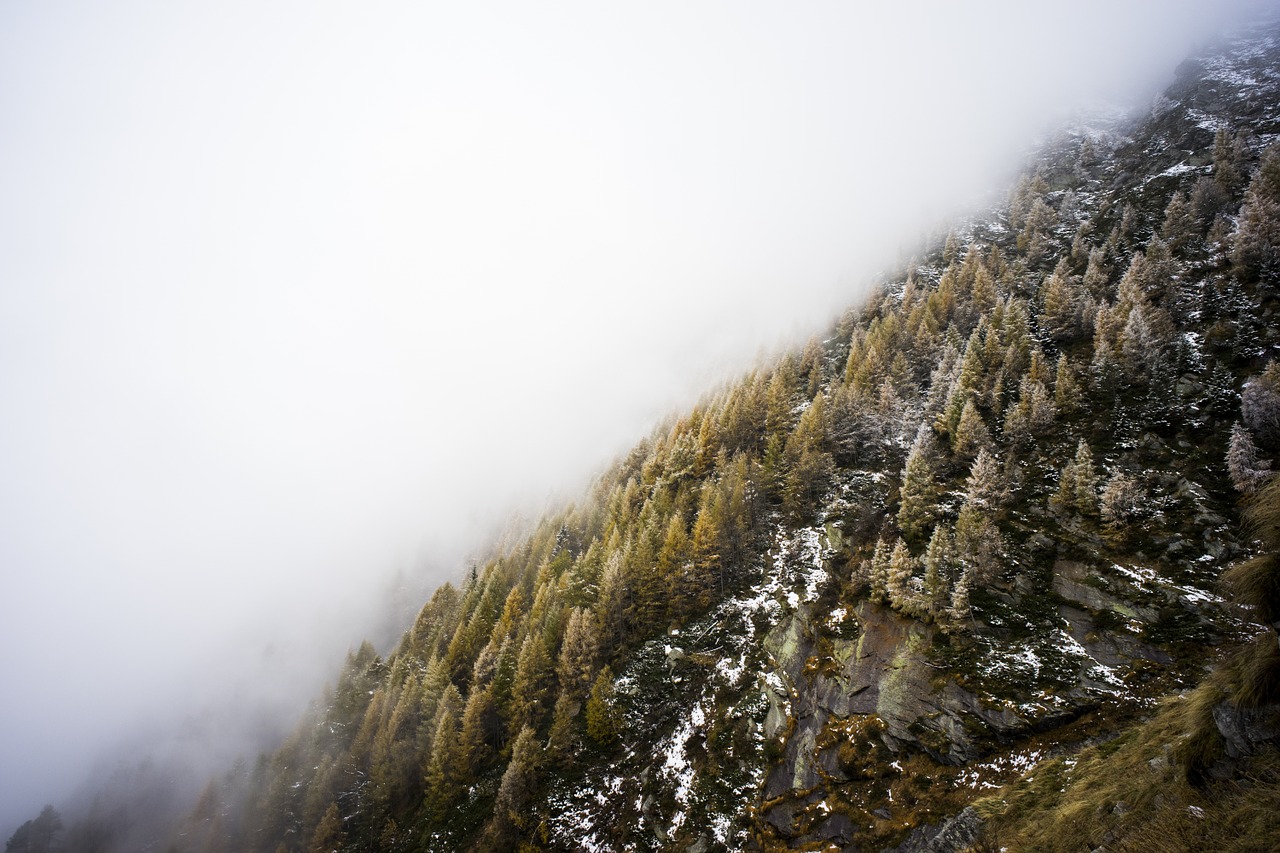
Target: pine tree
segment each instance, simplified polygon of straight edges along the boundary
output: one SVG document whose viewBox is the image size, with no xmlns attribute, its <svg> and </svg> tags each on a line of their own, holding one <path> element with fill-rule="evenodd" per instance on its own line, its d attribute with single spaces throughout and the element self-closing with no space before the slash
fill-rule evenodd
<svg viewBox="0 0 1280 853">
<path fill-rule="evenodd" d="M 1274 272 L 1280 263 L 1280 144 L 1274 144 L 1263 153 L 1259 168 L 1249 185 L 1240 213 L 1230 258 L 1244 277 L 1252 279 Z"/>
<path fill-rule="evenodd" d="M 937 455 L 937 449 L 931 429 L 923 423 L 919 428 L 902 473 L 902 485 L 900 489 L 900 506 L 898 516 L 898 524 L 905 538 L 912 541 L 921 538 L 936 516 L 937 487 L 935 481 L 934 461 Z"/>
<path fill-rule="evenodd" d="M 1241 411 L 1244 422 L 1250 431 L 1264 447 L 1272 451 L 1280 451 L 1280 362 L 1271 362 L 1261 374 L 1245 382 L 1241 394 Z"/>
<path fill-rule="evenodd" d="M 992 516 L 991 510 L 975 501 L 966 499 L 962 506 L 955 525 L 955 543 L 958 556 L 967 568 L 971 568 L 975 579 L 985 582 L 995 577 L 999 569 L 1003 546 L 1002 538 Z"/>
<path fill-rule="evenodd" d="M 1061 354 L 1058 360 L 1055 375 L 1053 402 L 1056 410 L 1060 415 L 1069 416 L 1082 410 L 1084 393 L 1076 379 L 1065 354 Z"/>
<path fill-rule="evenodd" d="M 460 792 L 461 785 L 460 770 L 462 764 L 459 740 L 459 719 L 461 700 L 456 688 L 450 685 L 440 703 L 435 720 L 435 730 L 424 780 L 425 796 L 424 806 L 433 820 L 440 821 L 444 820 Z"/>
<path fill-rule="evenodd" d="M 521 729 L 513 744 L 511 759 L 502 777 L 494 803 L 491 820 L 483 836 L 481 849 L 513 849 L 515 840 L 521 831 L 530 825 L 530 816 L 524 812 L 537 789 L 542 749 L 533 730 L 527 726 Z"/>
<path fill-rule="evenodd" d="M 569 697 L 570 701 L 577 702 L 584 698 L 593 680 L 599 650 L 598 633 L 594 618 L 588 610 L 573 608 L 562 640 L 557 672 L 561 693 Z"/>
<path fill-rule="evenodd" d="M 312 853 L 337 853 L 345 843 L 346 838 L 343 828 L 342 818 L 335 801 L 328 808 L 313 832 L 308 850 Z"/>
<path fill-rule="evenodd" d="M 1233 484 L 1237 490 L 1246 494 L 1252 494 L 1272 473 L 1269 460 L 1259 460 L 1259 453 L 1248 431 L 1240 423 L 1236 423 L 1232 429 L 1229 447 L 1226 459 L 1229 475 Z"/>
<path fill-rule="evenodd" d="M 868 571 L 871 600 L 883 604 L 889 601 L 888 595 L 890 568 L 890 547 L 882 537 L 877 543 Z"/>
<path fill-rule="evenodd" d="M 890 555 L 885 587 L 890 606 L 897 610 L 911 613 L 914 609 L 910 584 L 916 563 L 905 543 L 900 537 L 896 542 Z"/>
<path fill-rule="evenodd" d="M 472 691 L 467 700 L 462 717 L 457 759 L 458 775 L 462 784 L 469 784 L 492 755 L 495 732 L 499 724 L 490 691 L 486 688 Z"/>
<path fill-rule="evenodd" d="M 965 460 L 973 459 L 983 449 L 991 445 L 990 433 L 972 398 L 965 403 L 952 440 L 952 449 L 958 459 Z"/>
<path fill-rule="evenodd" d="M 530 632 L 521 646 L 512 687 L 512 706 L 509 718 L 512 732 L 524 726 L 540 727 L 549 709 L 550 695 L 553 683 L 553 666 L 542 638 L 537 632 Z"/>
<path fill-rule="evenodd" d="M 1059 512 L 1071 512 L 1083 518 L 1096 518 L 1098 514 L 1097 474 L 1090 448 L 1085 441 L 1080 440 L 1075 457 L 1064 466 L 1060 474 L 1058 491 L 1050 500 L 1051 507 Z"/>
<path fill-rule="evenodd" d="M 1110 477 L 1102 492 L 1099 510 L 1107 540 L 1117 546 L 1125 543 L 1128 539 L 1132 523 L 1139 516 L 1144 495 L 1138 480 L 1119 470 Z"/>
<path fill-rule="evenodd" d="M 930 618 L 936 621 L 944 615 L 950 598 L 951 588 L 949 580 L 954 560 L 954 544 L 951 534 L 944 525 L 940 524 L 934 528 L 924 560 L 925 570 L 923 585 L 926 611 Z"/>
<path fill-rule="evenodd" d="M 961 628 L 972 619 L 972 613 L 970 601 L 971 591 L 974 581 L 973 574 L 970 568 L 966 567 L 957 581 L 953 590 L 949 615 L 955 627 Z"/>
<path fill-rule="evenodd" d="M 621 722 L 616 703 L 612 670 L 606 665 L 598 674 L 589 695 L 586 707 L 586 719 L 587 733 L 599 746 L 607 746 L 617 739 Z"/>
</svg>

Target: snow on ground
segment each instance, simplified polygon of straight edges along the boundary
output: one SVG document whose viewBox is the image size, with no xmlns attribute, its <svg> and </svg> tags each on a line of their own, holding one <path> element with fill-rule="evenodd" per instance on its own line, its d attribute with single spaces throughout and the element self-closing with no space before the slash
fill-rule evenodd
<svg viewBox="0 0 1280 853">
<path fill-rule="evenodd" d="M 972 765 L 957 777 L 956 784 L 978 790 L 997 789 L 1003 786 L 989 781 L 984 777 L 997 776 L 1004 776 L 1012 773 L 1023 774 L 1038 764 L 1045 754 L 1043 749 L 1032 749 L 1024 752 L 1016 752 L 995 758 L 989 761 Z"/>
</svg>

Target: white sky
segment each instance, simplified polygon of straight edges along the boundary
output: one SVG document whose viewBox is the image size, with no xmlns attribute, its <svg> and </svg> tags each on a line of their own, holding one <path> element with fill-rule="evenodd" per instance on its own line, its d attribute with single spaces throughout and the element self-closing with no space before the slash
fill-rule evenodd
<svg viewBox="0 0 1280 853">
<path fill-rule="evenodd" d="M 782 338 L 822 327 L 901 246 L 1001 182 L 1040 131 L 1098 99 L 1138 103 L 1224 18 L 1218 2 L 946 3 L 617 3 L 9 2 L 0 5 L 0 680 L 0 828 L 57 799 L 103 749 L 141 728 L 157 731 L 212 697 L 234 692 L 239 709 L 293 708 L 314 692 L 348 646 L 372 629 L 385 580 L 398 569 L 418 578 L 433 558 L 452 577 L 466 553 L 515 502 L 575 487 L 669 412 Z M 218 724 L 232 744 L 245 726 L 230 720 Z"/>
</svg>

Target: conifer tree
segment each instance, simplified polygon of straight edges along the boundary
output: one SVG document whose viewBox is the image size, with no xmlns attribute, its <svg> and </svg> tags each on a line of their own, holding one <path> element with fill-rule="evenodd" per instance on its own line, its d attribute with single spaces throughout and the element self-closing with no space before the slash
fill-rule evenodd
<svg viewBox="0 0 1280 853">
<path fill-rule="evenodd" d="M 1123 471 L 1118 471 L 1110 477 L 1103 490 L 1100 500 L 1099 511 L 1107 539 L 1114 545 L 1120 545 L 1127 541 L 1130 531 L 1130 525 L 1139 515 L 1143 498 L 1142 490 L 1139 482 Z"/>
<path fill-rule="evenodd" d="M 952 449 L 958 459 L 965 460 L 973 459 L 981 450 L 990 446 L 991 442 L 990 432 L 971 397 L 965 404 L 955 431 L 952 437 Z"/>
<path fill-rule="evenodd" d="M 338 853 L 345 843 L 346 838 L 340 813 L 336 802 L 330 804 L 313 833 L 308 849 L 309 853 Z"/>
<path fill-rule="evenodd" d="M 553 666 L 542 637 L 537 632 L 530 632 L 521 646 L 512 687 L 512 708 L 509 717 L 512 732 L 524 726 L 540 727 L 549 708 L 550 696 L 554 678 Z"/>
<path fill-rule="evenodd" d="M 586 719 L 587 733 L 598 745 L 607 746 L 618 738 L 620 719 L 616 704 L 612 670 L 606 665 L 597 675 L 590 692 L 586 708 Z"/>
<path fill-rule="evenodd" d="M 429 815 L 436 821 L 443 821 L 460 792 L 461 781 L 459 771 L 461 764 L 459 741 L 459 719 L 461 700 L 456 688 L 451 684 L 442 698 L 435 719 L 435 731 L 424 780 L 425 798 L 424 805 Z"/>
<path fill-rule="evenodd" d="M 530 816 L 525 813 L 525 809 L 537 789 L 542 749 L 532 728 L 525 726 L 514 740 L 511 759 L 502 777 L 494 803 L 491 819 L 482 839 L 482 849 L 498 850 L 512 849 L 519 832 L 530 825 Z"/>
<path fill-rule="evenodd" d="M 470 783 L 492 754 L 497 724 L 496 714 L 490 689 L 473 690 L 468 697 L 462 717 L 458 748 L 457 763 L 459 780 L 465 785 Z"/>
<path fill-rule="evenodd" d="M 1053 402 L 1054 407 L 1059 414 L 1066 416 L 1072 415 L 1082 410 L 1084 392 L 1076 378 L 1065 353 L 1059 356 L 1055 372 Z"/>
<path fill-rule="evenodd" d="M 1249 433 L 1240 423 L 1236 423 L 1232 429 L 1226 461 L 1229 475 L 1233 484 L 1237 490 L 1246 494 L 1252 494 L 1272 473 L 1269 460 L 1260 460 L 1258 450 Z"/>
<path fill-rule="evenodd" d="M 936 621 L 944 615 L 950 599 L 951 588 L 949 580 L 954 559 L 954 544 L 951 534 L 943 524 L 939 524 L 934 528 L 924 560 L 925 572 L 923 582 L 926 612 L 931 619 Z"/>
<path fill-rule="evenodd" d="M 881 604 L 888 603 L 888 595 L 891 554 L 891 549 L 882 537 L 877 543 L 868 571 L 868 577 L 871 600 Z"/>
<path fill-rule="evenodd" d="M 931 429 L 925 424 L 921 424 L 903 470 L 898 519 L 898 524 L 905 537 L 910 540 L 921 538 L 936 516 L 937 487 L 935 481 L 934 461 L 937 455 L 937 449 Z"/>
<path fill-rule="evenodd" d="M 1089 445 L 1082 439 L 1078 444 L 1076 456 L 1064 466 L 1060 474 L 1058 491 L 1050 500 L 1051 507 L 1060 512 L 1070 512 L 1084 518 L 1096 518 L 1098 514 L 1097 474 Z"/>
<path fill-rule="evenodd" d="M 569 697 L 570 701 L 577 702 L 584 698 L 593 680 L 599 649 L 598 633 L 594 618 L 589 611 L 579 608 L 573 608 L 562 640 L 557 672 L 561 693 Z"/>
<path fill-rule="evenodd" d="M 1245 425 L 1263 446 L 1270 450 L 1280 450 L 1280 360 L 1270 363 L 1262 373 L 1244 383 L 1241 394 L 1241 412 Z"/>
<path fill-rule="evenodd" d="M 896 542 L 890 555 L 885 586 L 886 595 L 890 604 L 893 609 L 910 613 L 914 610 L 910 583 L 914 572 L 916 562 L 903 540 L 899 538 Z"/>
<path fill-rule="evenodd" d="M 1230 257 L 1243 276 L 1256 279 L 1265 273 L 1272 274 L 1280 263 L 1280 144 L 1274 144 L 1263 153 L 1259 168 L 1249 185 L 1240 214 Z"/>
<path fill-rule="evenodd" d="M 972 619 L 972 613 L 970 600 L 971 592 L 974 580 L 972 571 L 969 567 L 965 567 L 955 585 L 952 595 L 949 614 L 954 627 L 961 628 Z"/>
</svg>

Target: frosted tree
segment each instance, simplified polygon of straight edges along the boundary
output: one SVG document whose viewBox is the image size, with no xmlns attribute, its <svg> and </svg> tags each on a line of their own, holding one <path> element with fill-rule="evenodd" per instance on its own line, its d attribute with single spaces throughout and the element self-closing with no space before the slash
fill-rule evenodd
<svg viewBox="0 0 1280 853">
<path fill-rule="evenodd" d="M 898 524 L 907 539 L 919 539 L 936 517 L 937 486 L 935 480 L 935 460 L 938 453 L 937 444 L 928 425 L 921 423 L 903 469 Z"/>
<path fill-rule="evenodd" d="M 1270 462 L 1259 458 L 1259 453 L 1248 431 L 1237 422 L 1232 429 L 1229 447 L 1226 459 L 1228 472 L 1233 484 L 1237 490 L 1247 494 L 1252 494 L 1271 473 Z"/>
<path fill-rule="evenodd" d="M 1280 265 L 1280 144 L 1271 145 L 1263 154 L 1259 168 L 1249 185 L 1240 214 L 1231 252 L 1231 259 L 1245 276 L 1256 278 Z"/>
<path fill-rule="evenodd" d="M 525 809 L 537 788 L 542 749 L 532 728 L 527 726 L 521 729 L 513 744 L 511 759 L 500 781 L 492 812 L 493 816 L 481 842 L 482 849 L 514 849 L 514 843 L 520 831 L 528 825 L 529 819 Z"/>
<path fill-rule="evenodd" d="M 914 603 L 912 599 L 911 581 L 916 566 L 916 562 L 903 540 L 899 538 L 895 544 L 889 559 L 886 583 L 886 594 L 891 607 L 897 610 L 909 613 L 914 612 Z"/>
<path fill-rule="evenodd" d="M 1160 233 L 1173 251 L 1180 251 L 1199 238 L 1203 232 L 1195 214 L 1185 195 L 1179 192 L 1174 194 L 1166 208 L 1163 222 Z"/>
<path fill-rule="evenodd" d="M 575 607 L 571 612 L 563 637 L 557 669 L 557 673 L 561 692 L 575 702 L 584 698 L 593 680 L 599 647 L 598 633 L 594 618 L 589 611 Z"/>
<path fill-rule="evenodd" d="M 1057 413 L 1051 396 L 1043 383 L 1034 379 L 1028 374 L 1023 377 L 1020 386 L 1018 403 L 1009 409 L 1005 417 L 1004 432 L 1008 441 L 1016 446 L 1026 445 L 1033 436 L 1039 436 L 1051 429 L 1056 420 Z"/>
<path fill-rule="evenodd" d="M 877 543 L 868 571 L 868 578 L 870 590 L 870 598 L 874 601 L 882 604 L 888 602 L 888 589 L 890 568 L 891 550 L 886 541 L 882 537 Z"/>
<path fill-rule="evenodd" d="M 1118 471 L 1111 476 L 1102 491 L 1099 510 L 1106 537 L 1112 544 L 1121 544 L 1128 540 L 1132 524 L 1140 515 L 1145 497 L 1144 490 L 1136 479 L 1124 472 Z"/>
<path fill-rule="evenodd" d="M 962 506 L 955 525 L 955 541 L 957 554 L 962 562 L 971 569 L 978 580 L 985 582 L 995 577 L 999 569 L 1003 546 L 1003 541 L 996 524 L 991 509 L 967 498 Z"/>
<path fill-rule="evenodd" d="M 1080 440 L 1075 457 L 1064 466 L 1060 474 L 1058 491 L 1050 498 L 1050 507 L 1061 513 L 1073 513 L 1084 518 L 1093 518 L 1098 515 L 1097 474 L 1091 450 L 1085 440 Z"/>
<path fill-rule="evenodd" d="M 949 580 L 955 558 L 954 551 L 954 544 L 951 534 L 945 525 L 939 524 L 934 528 L 924 560 L 924 569 L 923 588 L 926 610 L 930 618 L 936 621 L 944 615 L 950 598 L 951 588 Z"/>
<path fill-rule="evenodd" d="M 972 459 L 982 450 L 991 445 L 991 435 L 972 397 L 965 404 L 952 438 L 952 450 L 959 459 L 966 460 Z"/>
<path fill-rule="evenodd" d="M 949 615 L 956 627 L 961 627 L 972 619 L 972 613 L 970 601 L 971 592 L 974 581 L 973 575 L 970 569 L 966 567 L 957 581 L 951 597 Z"/>
<path fill-rule="evenodd" d="M 1241 410 L 1244 422 L 1253 434 L 1264 447 L 1273 450 L 1280 450 L 1280 362 L 1272 362 L 1261 375 L 1252 378 L 1243 385 L 1241 396 Z"/>
<path fill-rule="evenodd" d="M 1066 355 L 1061 353 L 1058 360 L 1055 374 L 1053 403 L 1057 412 L 1065 416 L 1069 416 L 1081 410 L 1083 403 L 1084 392 L 1076 379 Z"/>
</svg>

